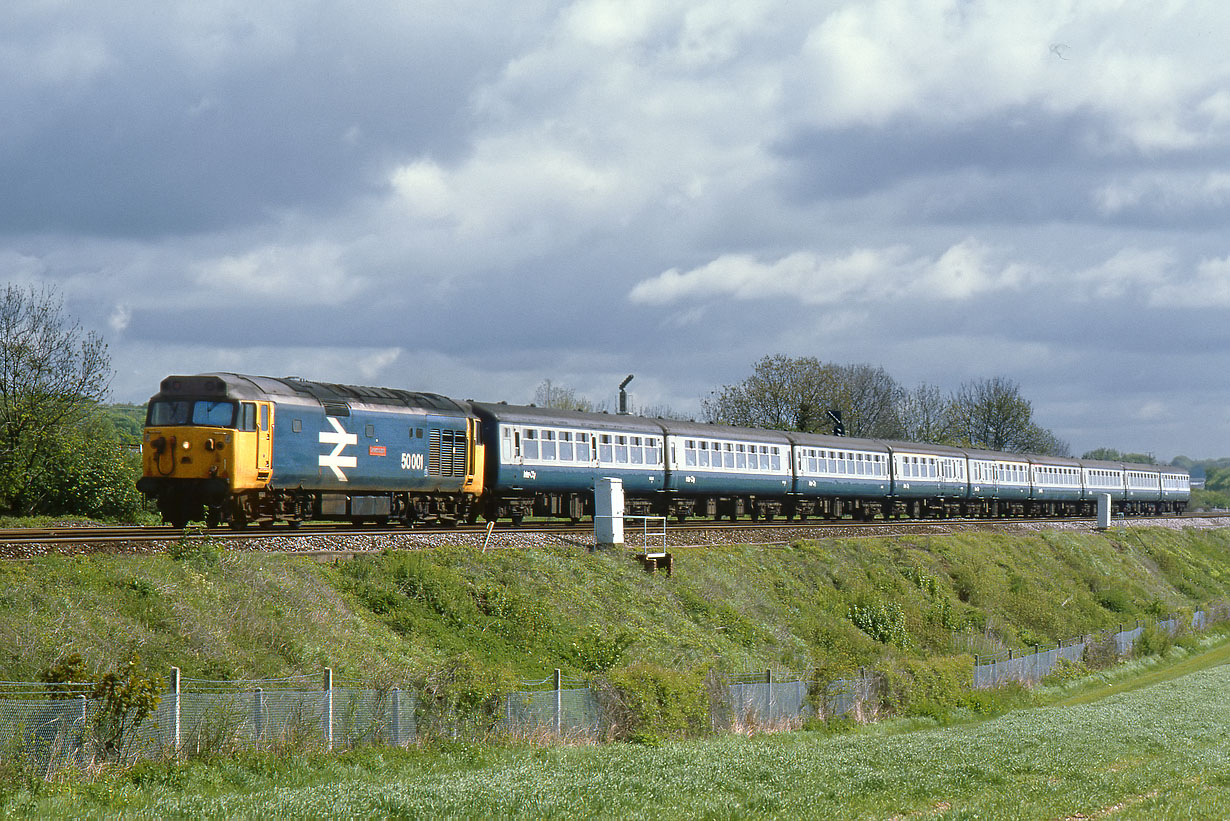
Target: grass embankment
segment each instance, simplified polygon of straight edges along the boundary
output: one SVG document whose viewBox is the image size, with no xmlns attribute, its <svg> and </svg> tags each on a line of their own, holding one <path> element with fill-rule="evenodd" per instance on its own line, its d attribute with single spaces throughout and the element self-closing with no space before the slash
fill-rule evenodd
<svg viewBox="0 0 1230 821">
<path fill-rule="evenodd" d="M 423 818 L 525 817 L 884 818 L 1230 818 L 1230 701 L 1223 696 L 1230 683 L 1230 666 L 1223 665 L 1079 706 L 1027 710 L 952 727 L 919 727 L 919 720 L 889 722 L 838 735 L 810 732 L 750 737 L 731 735 L 652 746 L 623 744 L 564 748 L 524 748 L 445 745 L 416 750 L 365 749 L 340 756 L 248 756 L 229 761 L 143 766 L 90 783 L 37 784 L 8 794 L 5 808 L 10 815 L 53 817 L 95 812 L 144 817 L 390 817 Z M 1212 652 L 1184 657 L 1169 673 L 1225 659 L 1225 643 Z"/>
<path fill-rule="evenodd" d="M 836 676 L 864 666 L 898 671 L 900 682 L 929 681 L 913 706 L 961 697 L 971 658 L 953 655 L 953 631 L 970 633 L 963 650 L 1025 648 L 1225 598 L 1230 581 L 1224 562 L 1230 531 L 1131 530 L 1109 534 L 1047 533 L 1026 536 L 981 534 L 804 543 L 784 548 L 745 547 L 678 550 L 673 577 L 646 574 L 622 552 L 590 553 L 564 548 L 482 552 L 470 548 L 382 554 L 324 566 L 303 558 L 222 551 L 209 540 L 186 539 L 167 555 L 54 558 L 0 565 L 0 680 L 27 681 L 73 652 L 94 670 L 110 669 L 136 653 L 153 672 L 176 664 L 188 678 L 241 679 L 317 673 L 327 665 L 343 676 L 408 685 L 441 668 L 478 680 L 492 692 L 559 667 L 575 676 L 622 669 L 691 671 L 824 670 Z"/>
<path fill-rule="evenodd" d="M 953 652 L 953 631 L 968 631 L 967 649 L 1028 647 L 1225 598 L 1230 582 L 1225 563 L 1230 531 L 1133 530 L 1103 534 L 1054 533 L 828 541 L 780 548 L 743 547 L 677 551 L 674 577 L 646 574 L 626 554 L 544 549 L 484 553 L 470 548 L 382 554 L 326 566 L 295 557 L 225 552 L 208 540 L 185 539 L 167 555 L 54 558 L 0 565 L 0 680 L 28 680 L 74 653 L 95 671 L 115 668 L 136 653 L 153 673 L 177 664 L 188 678 L 242 679 L 316 673 L 328 665 L 340 675 L 467 696 L 470 707 L 557 667 L 577 676 L 595 674 L 674 703 L 647 713 L 636 737 L 661 744 L 544 750 L 448 745 L 408 751 L 364 750 L 334 758 L 294 754 L 141 766 L 85 782 L 70 773 L 54 784 L 21 770 L 0 779 L 0 808 L 36 814 L 64 814 L 78 806 L 161 815 L 294 814 L 517 815 L 640 814 L 733 816 L 920 813 L 1019 814 L 1018 801 L 1038 815 L 1096 811 L 1125 802 L 1126 812 L 1149 815 L 1165 794 L 1199 815 L 1225 814 L 1227 705 L 1219 700 L 1226 668 L 1083 706 L 1019 714 L 901 736 L 889 724 L 834 738 L 812 732 L 767 738 L 725 737 L 676 742 L 689 733 L 704 734 L 704 699 L 696 695 L 704 672 L 794 668 L 838 675 L 863 665 L 885 673 L 887 707 L 921 721 L 994 714 L 1005 702 L 968 689 L 971 657 Z"/>
</svg>

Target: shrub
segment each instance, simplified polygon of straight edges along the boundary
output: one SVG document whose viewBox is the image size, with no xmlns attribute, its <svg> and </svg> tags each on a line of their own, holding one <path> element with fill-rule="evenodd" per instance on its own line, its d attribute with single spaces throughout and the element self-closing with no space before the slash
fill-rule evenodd
<svg viewBox="0 0 1230 821">
<path fill-rule="evenodd" d="M 1162 656 L 1169 652 L 1174 644 L 1172 636 L 1157 624 L 1149 624 L 1142 629 L 1133 647 L 1133 655 L 1137 657 Z"/>
<path fill-rule="evenodd" d="M 175 561 L 184 563 L 203 571 L 220 565 L 222 552 L 217 539 L 203 530 L 193 529 L 169 545 L 167 554 Z"/>
<path fill-rule="evenodd" d="M 912 642 L 905 626 L 904 615 L 901 606 L 893 602 L 886 603 L 872 596 L 865 594 L 860 596 L 849 608 L 848 617 L 852 623 L 869 636 L 879 642 L 894 645 L 903 648 L 910 646 Z"/>
<path fill-rule="evenodd" d="M 1114 634 L 1106 631 L 1106 633 L 1093 635 L 1086 643 L 1082 658 L 1084 664 L 1091 670 L 1104 669 L 1117 663 L 1119 659 L 1118 649 Z"/>
<path fill-rule="evenodd" d="M 419 688 L 416 713 L 417 725 L 421 737 L 454 738 L 473 735 L 480 738 L 494 731 L 500 715 L 499 709 L 504 697 L 516 689 L 517 683 L 506 670 L 489 667 L 481 664 L 469 654 L 459 654 L 425 676 Z"/>
<path fill-rule="evenodd" d="M 923 659 L 900 659 L 889 665 L 883 672 L 884 682 L 882 701 L 887 709 L 899 715 L 924 715 L 942 719 L 952 709 L 960 707 L 972 708 L 977 705 L 972 697 L 970 661 L 968 655 Z"/>
<path fill-rule="evenodd" d="M 39 680 L 45 683 L 53 700 L 82 693 L 81 685 L 87 685 L 89 698 L 96 705 L 91 708 L 92 731 L 98 751 L 106 761 L 120 759 L 131 734 L 159 705 L 166 683 L 161 674 L 146 675 L 139 666 L 140 659 L 135 653 L 117 670 L 113 670 L 96 677 L 90 675 L 81 656 L 74 653 L 39 674 Z"/>
<path fill-rule="evenodd" d="M 1099 604 L 1106 609 L 1116 613 L 1129 613 L 1132 609 L 1132 602 L 1128 595 L 1123 591 L 1119 589 L 1108 589 L 1098 593 L 1096 598 Z"/>
<path fill-rule="evenodd" d="M 581 637 L 573 641 L 568 649 L 568 654 L 576 666 L 585 672 L 602 673 L 618 665 L 634 640 L 632 634 L 624 630 L 616 630 L 606 635 L 598 625 L 591 625 Z"/>
<path fill-rule="evenodd" d="M 656 743 L 663 738 L 677 738 L 700 734 L 709 726 L 708 700 L 703 685 L 703 676 L 698 672 L 680 672 L 645 663 L 611 671 L 608 677 L 609 687 L 598 687 L 611 732 L 615 738 L 643 743 Z"/>
<path fill-rule="evenodd" d="M 1052 671 L 1042 678 L 1041 683 L 1045 686 L 1059 686 L 1088 676 L 1090 672 L 1089 668 L 1082 662 L 1074 662 L 1064 658 L 1060 658 L 1052 669 Z"/>
</svg>

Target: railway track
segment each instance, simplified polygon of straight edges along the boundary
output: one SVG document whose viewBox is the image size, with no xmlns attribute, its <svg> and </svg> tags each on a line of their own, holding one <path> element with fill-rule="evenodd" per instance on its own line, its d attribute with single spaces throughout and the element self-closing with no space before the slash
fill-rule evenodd
<svg viewBox="0 0 1230 821">
<path fill-rule="evenodd" d="M 551 544 L 593 547 L 593 524 L 574 525 L 547 523 L 492 528 L 478 525 L 441 529 L 378 528 L 347 525 L 314 525 L 297 528 L 250 528 L 244 531 L 191 529 L 185 531 L 167 527 L 64 527 L 0 529 L 0 559 L 19 560 L 38 556 L 113 553 L 137 554 L 163 552 L 186 537 L 208 536 L 223 543 L 228 549 L 335 556 L 388 549 L 419 549 L 452 545 L 467 545 L 491 549 L 528 547 Z M 824 520 L 720 523 L 699 521 L 646 527 L 625 525 L 625 545 L 631 548 L 679 548 L 751 543 L 771 545 L 832 538 L 938 535 L 967 531 L 1089 530 L 1096 522 L 1092 519 L 980 519 L 837 521 Z M 1118 520 L 1113 525 L 1183 527 L 1230 527 L 1230 514 L 1188 514 L 1180 516 Z"/>
</svg>

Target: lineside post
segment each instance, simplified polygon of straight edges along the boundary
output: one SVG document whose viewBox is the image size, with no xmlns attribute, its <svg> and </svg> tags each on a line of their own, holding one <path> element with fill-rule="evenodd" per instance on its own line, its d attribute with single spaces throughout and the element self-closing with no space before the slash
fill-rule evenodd
<svg viewBox="0 0 1230 821">
<path fill-rule="evenodd" d="M 597 549 L 622 547 L 624 543 L 624 493 L 621 479 L 608 477 L 598 479 L 595 484 L 595 510 L 594 521 L 596 545 Z"/>
<path fill-rule="evenodd" d="M 1098 519 L 1097 530 L 1109 530 L 1112 506 L 1110 494 L 1105 493 L 1097 495 L 1098 515 Z"/>
</svg>

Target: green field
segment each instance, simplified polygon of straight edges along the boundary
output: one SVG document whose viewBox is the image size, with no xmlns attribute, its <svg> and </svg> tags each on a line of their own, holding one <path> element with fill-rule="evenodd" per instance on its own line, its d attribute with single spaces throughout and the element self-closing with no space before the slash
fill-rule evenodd
<svg viewBox="0 0 1230 821">
<path fill-rule="evenodd" d="M 429 818 L 521 817 L 806 818 L 1230 818 L 1230 669 L 1226 644 L 1182 663 L 1200 669 L 1172 679 L 1184 666 L 1149 672 L 1159 683 L 1115 693 L 1082 705 L 1039 707 L 957 726 L 916 728 L 899 721 L 837 734 L 802 732 L 753 736 L 731 735 L 652 746 L 624 744 L 551 748 L 439 745 L 412 751 L 362 750 L 338 757 L 258 756 L 226 761 L 144 766 L 88 783 L 53 783 L 7 793 L 0 808 L 10 816 L 68 817 L 85 813 L 139 817 L 384 817 Z"/>
</svg>

